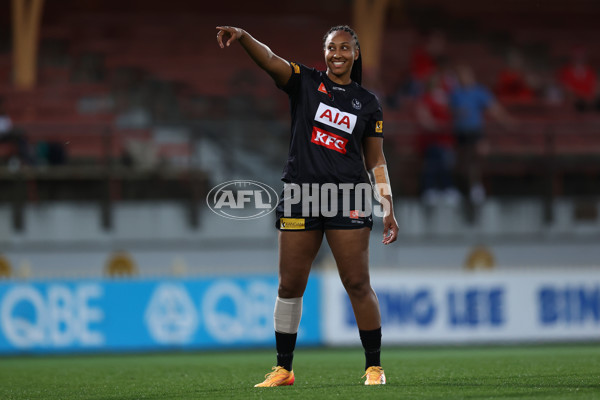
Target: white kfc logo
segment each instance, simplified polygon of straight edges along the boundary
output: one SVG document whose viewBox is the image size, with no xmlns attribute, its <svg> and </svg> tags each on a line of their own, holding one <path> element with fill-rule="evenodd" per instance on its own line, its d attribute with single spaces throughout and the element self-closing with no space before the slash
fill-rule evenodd
<svg viewBox="0 0 600 400">
<path fill-rule="evenodd" d="M 330 132 L 325 131 L 320 129 L 316 127 L 313 127 L 311 142 L 316 144 L 338 152 L 346 155 L 346 146 L 348 139 L 343 138 Z"/>
<path fill-rule="evenodd" d="M 322 103 L 321 102 L 315 116 L 315 120 L 330 126 L 341 130 L 347 133 L 352 134 L 357 119 L 356 115 L 343 112 L 336 108 L 328 106 Z"/>
</svg>

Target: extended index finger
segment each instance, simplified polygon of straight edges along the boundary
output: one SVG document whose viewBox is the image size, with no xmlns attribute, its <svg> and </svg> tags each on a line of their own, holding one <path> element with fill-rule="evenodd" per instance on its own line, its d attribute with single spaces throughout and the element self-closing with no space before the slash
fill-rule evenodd
<svg viewBox="0 0 600 400">
<path fill-rule="evenodd" d="M 228 38 L 224 45 L 225 46 L 230 46 L 232 42 L 239 39 L 239 35 L 238 34 L 239 29 L 234 27 L 228 26 L 219 26 L 221 27 L 216 27 L 221 30 L 219 32 L 217 35 L 220 42 L 221 47 L 223 48 L 223 38 L 226 34 L 230 36 Z"/>
<path fill-rule="evenodd" d="M 226 28 L 228 27 L 218 26 L 215 28 L 218 30 L 217 35 L 217 41 L 220 47 L 224 49 L 224 45 L 222 40 L 223 36 L 227 31 Z"/>
</svg>

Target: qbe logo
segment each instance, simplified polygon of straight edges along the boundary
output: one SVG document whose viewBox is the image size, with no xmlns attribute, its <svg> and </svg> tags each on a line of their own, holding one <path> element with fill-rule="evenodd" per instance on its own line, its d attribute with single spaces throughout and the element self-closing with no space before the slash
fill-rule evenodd
<svg viewBox="0 0 600 400">
<path fill-rule="evenodd" d="M 244 220 L 254 219 L 262 217 L 272 212 L 278 204 L 279 199 L 277 193 L 269 186 L 260 182 L 249 180 L 234 180 L 223 183 L 212 188 L 209 192 L 206 199 L 208 207 L 216 214 L 229 219 Z"/>
<path fill-rule="evenodd" d="M 98 328 L 104 321 L 105 317 L 104 310 L 97 304 L 102 300 L 104 295 L 102 286 L 94 284 L 71 285 L 53 284 L 42 286 L 17 285 L 9 289 L 0 299 L 0 331 L 11 345 L 20 349 L 26 349 L 39 347 L 58 348 L 64 348 L 73 346 L 82 347 L 94 347 L 104 345 L 106 336 Z"/>
<path fill-rule="evenodd" d="M 150 334 L 157 342 L 165 344 L 184 344 L 189 342 L 196 331 L 199 319 L 194 304 L 187 291 L 184 286 L 171 284 L 161 284 L 153 293 L 145 314 L 145 320 Z"/>
</svg>

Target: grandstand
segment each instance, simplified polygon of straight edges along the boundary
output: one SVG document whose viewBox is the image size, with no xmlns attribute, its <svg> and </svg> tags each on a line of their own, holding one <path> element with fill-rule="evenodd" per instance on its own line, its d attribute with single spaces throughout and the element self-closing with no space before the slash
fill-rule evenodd
<svg viewBox="0 0 600 400">
<path fill-rule="evenodd" d="M 329 26 L 351 19 L 351 9 L 346 1 L 304 1 L 302 11 L 285 2 L 235 2 L 231 12 L 214 5 L 187 1 L 82 1 L 45 2 L 40 33 L 37 84 L 32 90 L 19 90 L 11 84 L 12 64 L 9 29 L 0 30 L 0 95 L 15 126 L 24 132 L 38 159 L 33 167 L 10 164 L 15 148 L 0 143 L 0 210 L 6 222 L 0 231 L 0 243 L 15 263 L 27 254 L 38 254 L 42 260 L 50 247 L 68 248 L 76 242 L 98 255 L 90 262 L 97 274 L 109 248 L 129 246 L 140 254 L 156 245 L 170 250 L 170 259 L 195 247 L 210 248 L 232 228 L 204 208 L 204 196 L 213 185 L 231 179 L 256 179 L 278 188 L 279 175 L 287 147 L 288 107 L 285 95 L 239 51 L 221 51 L 214 42 L 214 26 L 223 22 L 242 25 L 284 57 L 321 68 L 320 39 Z M 490 197 L 475 225 L 464 219 L 462 208 L 429 210 L 421 204 L 419 175 L 422 161 L 415 145 L 418 133 L 410 97 L 385 104 L 387 138 L 385 144 L 402 226 L 401 233 L 409 248 L 428 248 L 441 241 L 437 255 L 424 259 L 401 245 L 392 255 L 374 251 L 374 265 L 385 267 L 399 260 L 409 266 L 442 264 L 448 249 L 462 253 L 452 261 L 452 267 L 461 267 L 463 255 L 474 243 L 484 239 L 505 255 L 506 267 L 515 267 L 510 239 L 516 236 L 538 243 L 550 240 L 549 253 L 532 264 L 561 263 L 552 249 L 595 242 L 600 231 L 597 199 L 600 194 L 600 112 L 577 113 L 567 102 L 547 103 L 540 85 L 533 101 L 504 104 L 519 121 L 519 130 L 509 132 L 491 122 L 487 128 L 489 148 L 484 161 L 484 183 Z M 587 46 L 593 66 L 600 65 L 596 23 L 600 8 L 595 1 L 575 0 L 567 11 L 561 2 L 512 1 L 490 4 L 473 1 L 408 0 L 399 3 L 391 0 L 384 30 L 385 43 L 379 76 L 384 84 L 378 94 L 385 100 L 407 78 L 410 49 L 418 43 L 420 32 L 436 29 L 447 34 L 447 51 L 451 61 L 471 64 L 483 84 L 493 87 L 508 47 L 520 47 L 538 74 L 553 72 L 563 63 L 573 45 Z M 264 229 L 234 227 L 234 241 L 240 249 L 251 247 L 263 249 L 256 264 L 269 271 L 273 264 L 274 234 L 264 220 Z M 187 261 L 200 271 L 210 268 L 201 250 Z M 573 263 L 587 266 L 599 257 L 588 247 Z M 223 263 L 232 268 L 245 259 L 242 252 Z M 9 26 L 9 4 L 2 4 L 3 26 Z M 178 216 L 158 223 L 152 218 L 160 214 Z M 35 274 L 54 274 L 33 262 Z M 140 270 L 160 273 L 163 264 Z M 145 227 L 139 231 L 129 228 L 135 222 Z M 61 227 L 45 226 L 54 219 Z M 57 274 L 70 274 L 74 265 Z"/>
</svg>

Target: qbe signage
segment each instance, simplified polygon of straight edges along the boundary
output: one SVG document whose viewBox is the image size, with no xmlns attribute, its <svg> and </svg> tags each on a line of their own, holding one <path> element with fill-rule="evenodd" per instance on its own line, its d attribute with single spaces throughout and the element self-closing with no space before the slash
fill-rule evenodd
<svg viewBox="0 0 600 400">
<path fill-rule="evenodd" d="M 154 350 L 173 348 L 217 348 L 274 345 L 273 320 L 273 308 L 277 292 L 277 278 L 270 276 L 250 276 L 245 278 L 220 278 L 194 280 L 54 281 L 27 283 L 12 282 L 0 284 L 0 353 L 51 352 Z M 319 307 L 319 284 L 311 279 L 306 291 L 309 295 L 304 303 L 306 314 L 300 327 L 302 334 L 298 344 L 320 344 Z"/>
</svg>

